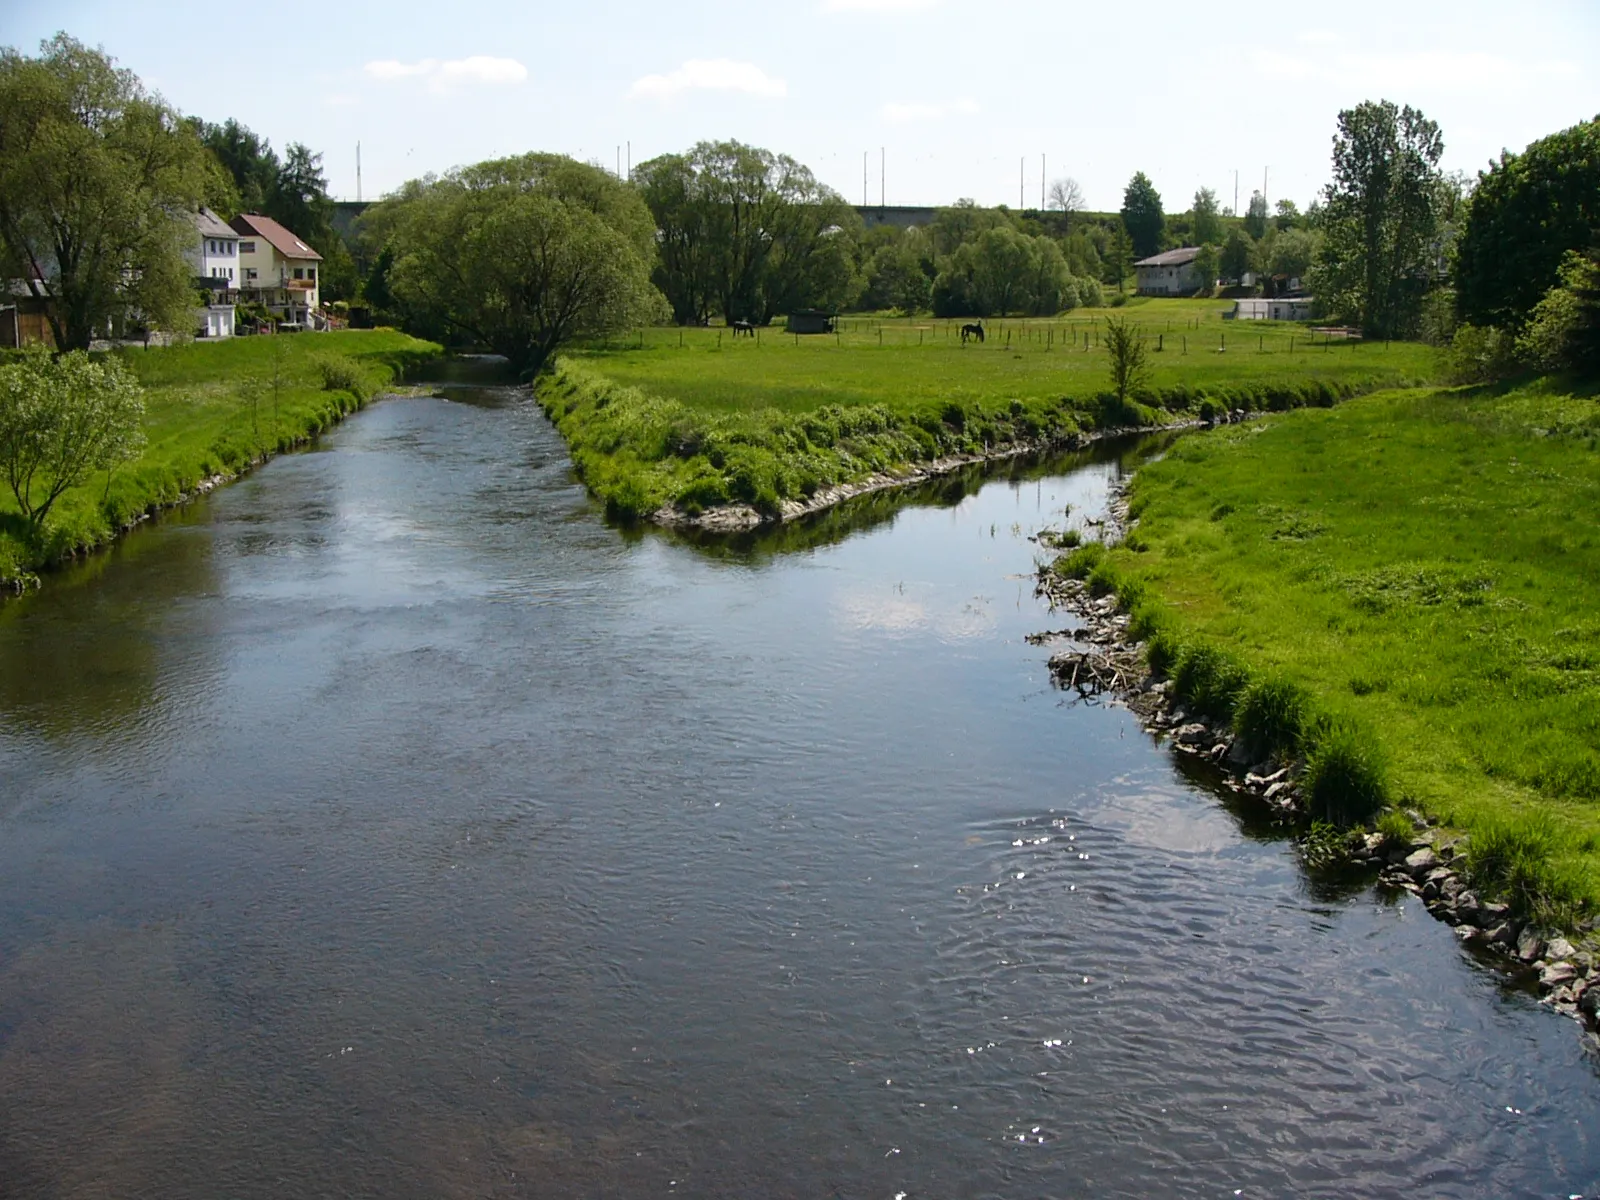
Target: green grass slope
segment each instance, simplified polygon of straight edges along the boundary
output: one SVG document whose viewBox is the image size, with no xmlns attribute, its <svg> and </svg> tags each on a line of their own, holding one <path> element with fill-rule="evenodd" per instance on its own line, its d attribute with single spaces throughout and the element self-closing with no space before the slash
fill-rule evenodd
<svg viewBox="0 0 1600 1200">
<path fill-rule="evenodd" d="M 1435 357 L 1425 346 L 1327 342 L 1296 326 L 1222 322 L 1218 302 L 1154 301 L 1120 310 L 1143 329 L 1152 352 L 1149 384 L 1136 404 L 1119 405 L 1109 393 L 1108 358 L 1100 339 L 1105 313 L 1074 313 L 1071 319 L 987 321 L 988 341 L 962 346 L 957 321 L 845 319 L 838 335 L 795 337 L 773 328 L 750 340 L 719 329 L 654 329 L 566 355 L 540 387 L 541 401 L 562 432 L 587 483 L 618 515 L 637 516 L 671 503 L 690 512 L 735 500 L 775 512 L 778 503 L 896 466 L 1028 440 L 1065 438 L 1076 432 L 1206 417 L 1225 409 L 1275 409 L 1328 404 L 1343 396 L 1432 377 Z"/>
<path fill-rule="evenodd" d="M 1600 901 L 1600 598 L 1600 403 L 1536 385 L 1505 394 L 1416 389 L 1372 395 L 1330 410 L 1299 412 L 1184 439 L 1165 459 L 1141 469 L 1131 486 L 1130 510 L 1140 518 L 1134 533 L 1098 567 L 1104 586 L 1119 589 L 1181 686 L 1244 726 L 1250 681 L 1275 681 L 1291 699 L 1330 721 L 1356 728 L 1386 776 L 1387 798 L 1412 801 L 1472 836 L 1482 882 L 1550 918 L 1569 920 Z"/>
</svg>

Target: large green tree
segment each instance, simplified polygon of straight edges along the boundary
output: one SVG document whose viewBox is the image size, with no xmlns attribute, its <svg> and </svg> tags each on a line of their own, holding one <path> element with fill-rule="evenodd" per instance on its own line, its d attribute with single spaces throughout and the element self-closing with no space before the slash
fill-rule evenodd
<svg viewBox="0 0 1600 1200">
<path fill-rule="evenodd" d="M 6 278 L 24 278 L 35 294 L 55 297 L 47 315 L 59 349 L 83 349 L 110 320 L 130 315 L 157 329 L 184 330 L 191 324 L 195 297 L 185 254 L 195 237 L 189 214 L 208 198 L 209 162 L 197 134 L 129 71 L 118 69 L 106 55 L 59 33 L 32 59 L 11 48 L 0 49 L 0 255 Z"/>
<path fill-rule="evenodd" d="M 390 204 L 388 248 L 395 254 L 386 283 L 418 328 L 502 353 L 524 374 L 538 373 L 560 347 L 575 338 L 604 335 L 665 316 L 665 306 L 649 279 L 656 229 L 637 191 L 602 169 L 552 154 L 530 154 L 459 169 L 443 178 L 412 182 Z"/>
<path fill-rule="evenodd" d="M 1600 117 L 1532 143 L 1522 154 L 1506 154 L 1479 176 L 1456 247 L 1455 276 L 1458 313 L 1462 319 L 1477 325 L 1519 326 L 1558 281 L 1565 255 L 1600 243 Z"/>
<path fill-rule="evenodd" d="M 1223 234 L 1216 192 L 1209 188 L 1200 188 L 1194 195 L 1192 209 L 1193 230 L 1193 243 L 1198 246 L 1213 245 L 1222 242 Z"/>
<path fill-rule="evenodd" d="M 693 324 L 718 311 L 727 319 L 765 323 L 778 313 L 809 307 L 836 309 L 853 303 L 862 286 L 854 265 L 854 245 L 860 234 L 860 217 L 840 195 L 818 182 L 810 170 L 792 158 L 738 142 L 702 142 L 685 154 L 663 156 L 640 165 L 635 175 L 658 232 L 660 255 L 654 278 L 678 321 Z"/>
<path fill-rule="evenodd" d="M 1122 222 L 1130 240 L 1134 257 L 1142 259 L 1160 252 L 1165 226 L 1161 197 L 1148 177 L 1142 171 L 1135 173 L 1126 188 L 1121 213 Z"/>
<path fill-rule="evenodd" d="M 1439 205 L 1443 191 L 1438 164 L 1443 148 L 1439 127 L 1414 108 L 1370 100 L 1339 114 L 1333 154 L 1333 180 L 1326 186 L 1316 288 L 1331 312 L 1359 326 L 1370 336 L 1408 336 L 1418 329 L 1424 297 L 1437 280 L 1442 267 L 1439 235 Z"/>
</svg>

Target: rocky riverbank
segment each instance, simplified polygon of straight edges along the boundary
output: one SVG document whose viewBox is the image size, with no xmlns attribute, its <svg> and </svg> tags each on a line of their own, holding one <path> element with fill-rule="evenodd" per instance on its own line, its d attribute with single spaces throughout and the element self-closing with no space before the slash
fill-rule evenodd
<svg viewBox="0 0 1600 1200">
<path fill-rule="evenodd" d="M 1505 905 L 1477 895 L 1470 882 L 1466 839 L 1410 811 L 1414 834 L 1404 840 L 1361 829 L 1332 835 L 1317 829 L 1301 843 L 1310 867 L 1373 872 L 1380 885 L 1415 893 L 1434 917 L 1452 926 L 1457 938 L 1489 966 L 1537 989 L 1541 1002 L 1582 1021 L 1591 1038 L 1600 1030 L 1600 949 L 1593 926 L 1565 933 L 1540 928 Z M 1286 826 L 1302 831 L 1309 822 L 1300 785 L 1302 760 L 1256 759 L 1230 727 L 1189 712 L 1173 695 L 1171 683 L 1149 670 L 1143 645 L 1128 634 L 1129 616 L 1118 612 L 1113 596 L 1095 596 L 1085 582 L 1060 577 L 1047 567 L 1040 569 L 1036 591 L 1056 610 L 1072 614 L 1077 625 L 1031 638 L 1036 643 L 1067 639 L 1072 645 L 1053 655 L 1048 664 L 1057 685 L 1084 698 L 1102 697 L 1132 709 L 1146 731 L 1179 753 L 1210 762 L 1223 772 L 1223 786 L 1238 794 L 1254 798 Z M 1114 495 L 1105 536 L 1116 537 L 1129 526 L 1125 497 Z M 1048 530 L 1038 540 L 1050 544 Z"/>
</svg>

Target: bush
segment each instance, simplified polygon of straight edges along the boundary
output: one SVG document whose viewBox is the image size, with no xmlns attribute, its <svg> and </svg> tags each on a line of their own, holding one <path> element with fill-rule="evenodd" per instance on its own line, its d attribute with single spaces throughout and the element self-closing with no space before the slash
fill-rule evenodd
<svg viewBox="0 0 1600 1200">
<path fill-rule="evenodd" d="M 1456 329 L 1446 359 L 1446 373 L 1451 382 L 1463 384 L 1492 382 L 1511 377 L 1517 370 L 1516 346 L 1511 335 L 1495 327 L 1480 327 L 1464 323 Z"/>
<path fill-rule="evenodd" d="M 1366 823 L 1385 807 L 1389 798 L 1387 764 L 1380 745 L 1369 732 L 1347 721 L 1322 722 L 1309 753 L 1303 783 L 1307 804 L 1313 818 L 1344 826 Z"/>
<path fill-rule="evenodd" d="M 1107 551 L 1103 543 L 1096 541 L 1081 544 L 1067 554 L 1057 559 L 1053 566 L 1053 570 L 1059 577 L 1082 580 L 1087 579 L 1091 573 L 1105 558 Z"/>
<path fill-rule="evenodd" d="M 1548 813 L 1538 812 L 1511 818 L 1494 818 L 1473 828 L 1467 854 L 1467 874 L 1473 885 L 1485 896 L 1503 896 L 1517 913 L 1559 925 L 1570 924 L 1584 905 L 1584 884 L 1573 873 L 1560 869 L 1554 861 L 1559 839 L 1558 827 Z"/>
<path fill-rule="evenodd" d="M 1215 647 L 1196 645 L 1187 647 L 1178 655 L 1173 672 L 1173 680 L 1176 693 L 1198 711 L 1219 720 L 1230 719 L 1240 696 L 1248 682 L 1248 677 L 1243 667 L 1230 656 Z"/>
<path fill-rule="evenodd" d="M 367 383 L 359 365 L 346 355 L 329 355 L 319 356 L 314 362 L 322 383 L 323 390 L 349 392 L 362 402 L 368 399 Z"/>
<path fill-rule="evenodd" d="M 1155 630 L 1150 637 L 1147 658 L 1152 671 L 1162 675 L 1168 675 L 1173 671 L 1183 652 L 1183 645 L 1176 631 L 1170 628 L 1162 627 Z"/>
<path fill-rule="evenodd" d="M 1384 847 L 1409 846 L 1415 837 L 1415 826 L 1409 817 L 1397 810 L 1391 809 L 1380 816 L 1376 824 L 1376 830 L 1382 838 Z"/>
<path fill-rule="evenodd" d="M 1234 729 L 1255 755 L 1288 754 L 1298 750 L 1310 704 L 1308 695 L 1298 685 L 1280 677 L 1269 677 L 1250 683 L 1240 697 L 1234 713 Z"/>
</svg>

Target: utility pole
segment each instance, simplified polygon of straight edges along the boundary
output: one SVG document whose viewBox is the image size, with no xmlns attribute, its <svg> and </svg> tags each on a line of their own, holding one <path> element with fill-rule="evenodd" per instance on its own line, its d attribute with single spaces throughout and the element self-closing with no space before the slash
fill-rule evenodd
<svg viewBox="0 0 1600 1200">
<path fill-rule="evenodd" d="M 1235 217 L 1239 216 L 1238 206 L 1239 202 L 1238 194 L 1239 188 L 1239 172 L 1235 168 L 1235 183 L 1234 196 L 1233 213 Z"/>
<path fill-rule="evenodd" d="M 625 141 L 626 151 L 627 177 L 631 182 L 631 139 Z"/>
<path fill-rule="evenodd" d="M 358 139 L 356 150 L 357 195 L 356 197 L 358 204 L 362 199 L 362 179 L 361 156 L 361 144 Z"/>
<path fill-rule="evenodd" d="M 1268 181 L 1269 167 L 1264 167 L 1263 172 L 1263 180 L 1262 197 L 1265 206 L 1267 199 Z"/>
</svg>

